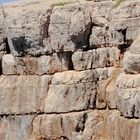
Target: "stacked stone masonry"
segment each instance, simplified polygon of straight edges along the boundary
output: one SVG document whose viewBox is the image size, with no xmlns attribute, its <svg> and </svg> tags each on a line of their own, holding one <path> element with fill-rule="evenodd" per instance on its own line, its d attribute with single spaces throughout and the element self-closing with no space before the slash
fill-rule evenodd
<svg viewBox="0 0 140 140">
<path fill-rule="evenodd" d="M 127 0 L 120 2 L 112 0 L 71 0 L 65 1 L 61 0 L 47 0 L 37 1 L 32 0 L 27 2 L 20 2 L 2 5 L 0 11 L 0 140 L 139 140 L 140 138 L 140 54 L 140 0 L 135 0 L 131 1 Z"/>
</svg>

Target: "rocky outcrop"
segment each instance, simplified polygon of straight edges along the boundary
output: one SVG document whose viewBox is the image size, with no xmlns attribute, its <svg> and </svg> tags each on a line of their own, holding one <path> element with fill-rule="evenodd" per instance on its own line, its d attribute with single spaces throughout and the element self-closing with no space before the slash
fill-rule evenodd
<svg viewBox="0 0 140 140">
<path fill-rule="evenodd" d="M 140 4 L 139 0 L 130 1 L 126 0 L 118 2 L 111 0 L 75 0 L 71 1 L 45 0 L 39 1 L 32 0 L 23 2 L 7 4 L 1 7 L 0 16 L 0 108 L 0 140 L 30 140 L 123 140 L 139 140 L 140 118 L 139 96 L 140 90 L 140 35 Z"/>
</svg>

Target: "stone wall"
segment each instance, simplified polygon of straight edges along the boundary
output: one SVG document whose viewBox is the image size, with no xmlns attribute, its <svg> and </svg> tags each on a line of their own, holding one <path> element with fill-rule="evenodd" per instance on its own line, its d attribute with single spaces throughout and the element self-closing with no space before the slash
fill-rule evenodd
<svg viewBox="0 0 140 140">
<path fill-rule="evenodd" d="M 0 16 L 0 140 L 140 140 L 140 134 L 140 67 L 140 0 L 118 2 L 110 0 L 85 0 L 61 1 L 49 0 L 45 1 L 43 0 L 38 2 L 31 2 L 5 5 L 1 7 Z"/>
</svg>

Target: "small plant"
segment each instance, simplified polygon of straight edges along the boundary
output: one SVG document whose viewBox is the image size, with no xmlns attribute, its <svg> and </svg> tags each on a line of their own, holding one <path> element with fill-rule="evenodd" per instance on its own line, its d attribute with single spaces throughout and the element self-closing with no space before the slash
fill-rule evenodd
<svg viewBox="0 0 140 140">
<path fill-rule="evenodd" d="M 114 8 L 116 8 L 124 1 L 126 0 L 117 0 L 117 1 L 113 7 Z"/>
<path fill-rule="evenodd" d="M 63 1 L 65 2 L 60 2 L 52 4 L 52 7 L 59 6 L 63 6 L 70 3 L 71 2 Z"/>
</svg>

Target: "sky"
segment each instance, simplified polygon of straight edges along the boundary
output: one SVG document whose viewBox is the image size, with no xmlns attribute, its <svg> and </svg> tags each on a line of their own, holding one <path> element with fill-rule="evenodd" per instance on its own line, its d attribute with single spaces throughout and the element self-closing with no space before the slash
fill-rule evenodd
<svg viewBox="0 0 140 140">
<path fill-rule="evenodd" d="M 10 2 L 15 1 L 17 0 L 0 0 L 0 3 Z"/>
</svg>

